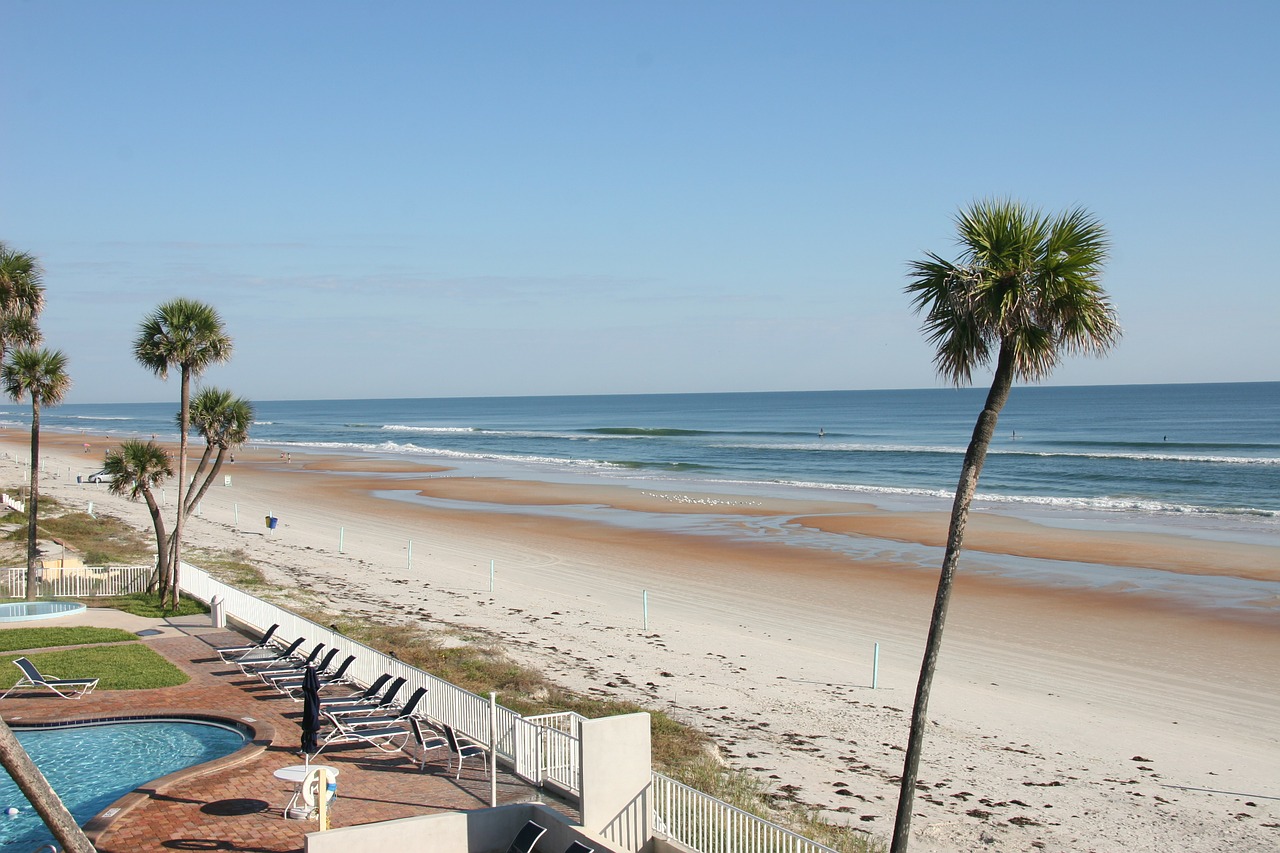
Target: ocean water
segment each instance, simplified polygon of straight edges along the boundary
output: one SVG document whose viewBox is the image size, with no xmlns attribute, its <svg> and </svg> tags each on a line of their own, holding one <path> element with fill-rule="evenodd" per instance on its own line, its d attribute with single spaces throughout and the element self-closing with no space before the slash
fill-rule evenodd
<svg viewBox="0 0 1280 853">
<path fill-rule="evenodd" d="M 470 472 L 523 474 L 555 479 L 669 481 L 690 487 L 844 491 L 874 498 L 946 497 L 952 493 L 985 388 L 920 390 L 257 402 L 250 442 L 300 451 L 310 448 L 391 454 L 464 467 Z M 980 485 L 980 498 L 994 504 L 1084 509 L 1135 514 L 1280 519 L 1280 382 L 1254 383 L 1015 388 L 1001 418 Z M 67 405 L 41 412 L 45 429 L 174 439 L 176 404 Z M 11 404 L 0 411 L 0 423 L 27 424 L 25 408 Z"/>
<path fill-rule="evenodd" d="M 335 451 L 393 456 L 448 466 L 468 475 L 643 486 L 694 493 L 849 499 L 895 509 L 948 509 L 985 388 L 920 390 L 257 402 L 250 443 L 284 452 Z M 1264 383 L 1015 388 L 1000 420 L 973 507 L 1059 527 L 1168 533 L 1280 547 L 1280 382 Z M 1043 586 L 1133 591 L 1196 607 L 1226 608 L 1267 618 L 1280 611 L 1280 582 L 1171 573 L 1158 566 L 1140 569 L 967 552 L 964 569 Z M 605 523 L 835 550 L 853 559 L 883 558 L 935 572 L 942 552 L 932 547 L 820 533 L 779 518 L 626 512 L 597 507 L 523 507 L 518 511 L 574 517 Z M 176 440 L 176 403 L 67 405 L 41 412 L 45 430 Z M 12 404 L 0 410 L 0 423 L 15 427 L 29 424 L 23 408 Z M 389 490 L 383 497 L 454 507 L 453 503 Z M 467 504 L 469 508 L 508 513 L 513 508 Z"/>
</svg>

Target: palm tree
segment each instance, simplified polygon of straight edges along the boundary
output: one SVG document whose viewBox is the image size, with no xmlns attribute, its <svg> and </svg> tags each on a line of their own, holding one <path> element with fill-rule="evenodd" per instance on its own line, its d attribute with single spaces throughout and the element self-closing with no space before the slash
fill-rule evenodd
<svg viewBox="0 0 1280 853">
<path fill-rule="evenodd" d="M 1014 380 L 1035 381 L 1048 376 L 1064 354 L 1104 354 L 1118 339 L 1121 331 L 1108 297 L 1098 283 L 1109 247 L 1105 229 L 1093 215 L 1077 207 L 1052 219 L 1013 200 L 978 201 L 956 217 L 961 258 L 953 263 L 929 252 L 927 260 L 911 262 L 907 292 L 913 296 L 913 310 L 926 312 L 922 330 L 936 347 L 935 364 L 940 374 L 957 385 L 968 383 L 975 368 L 995 362 L 992 384 L 965 455 L 951 513 L 949 533 L 914 704 L 891 851 L 906 852 L 918 769 L 926 724 L 928 700 L 953 583 L 971 503 L 999 415 L 1008 398 Z"/>
<path fill-rule="evenodd" d="M 215 480 L 229 453 L 248 439 L 254 411 L 251 403 L 243 398 L 233 396 L 230 391 L 211 387 L 200 391 L 192 398 L 190 408 L 190 423 L 206 440 L 205 448 L 191 479 L 191 488 L 182 506 L 183 519 L 188 518 Z"/>
<path fill-rule="evenodd" d="M 36 321 L 45 303 L 41 269 L 34 256 L 11 249 L 0 241 L 0 360 L 10 347 L 19 346 L 33 347 L 39 343 L 41 337 Z"/>
<path fill-rule="evenodd" d="M 189 515 L 211 486 L 230 452 L 247 441 L 254 414 L 252 403 L 223 389 L 211 387 L 200 390 L 191 400 L 190 423 L 206 441 L 205 449 L 194 474 L 192 488 L 185 503 L 184 512 Z"/>
<path fill-rule="evenodd" d="M 221 318 L 213 307 L 193 300 L 178 298 L 162 304 L 143 321 L 133 347 L 136 359 L 162 379 L 167 379 L 169 371 L 176 368 L 180 371 L 181 386 L 179 419 L 180 439 L 178 463 L 177 511 L 173 532 L 173 582 L 171 588 L 171 607 L 178 605 L 183 500 L 188 485 L 186 474 L 190 403 L 190 384 L 193 377 L 199 377 L 208 366 L 229 359 L 232 349 L 232 341 L 225 331 Z"/>
<path fill-rule="evenodd" d="M 37 596 L 36 562 L 38 557 L 37 540 L 40 410 L 42 405 L 57 406 L 72 384 L 66 369 L 66 356 L 57 350 L 23 348 L 12 351 L 0 370 L 0 381 L 6 394 L 19 403 L 29 394 L 32 404 L 31 467 L 30 497 L 27 505 L 28 527 L 27 570 L 25 596 L 27 601 L 34 601 Z"/>
<path fill-rule="evenodd" d="M 162 601 L 170 586 L 170 556 L 163 514 L 154 496 L 153 489 L 173 474 L 170 458 L 163 448 L 151 441 L 127 440 L 122 443 L 119 449 L 108 451 L 103 467 L 111 479 L 108 487 L 111 493 L 134 500 L 143 498 L 151 515 L 157 548 L 157 565 L 150 586 L 153 591 L 158 585 Z"/>
</svg>

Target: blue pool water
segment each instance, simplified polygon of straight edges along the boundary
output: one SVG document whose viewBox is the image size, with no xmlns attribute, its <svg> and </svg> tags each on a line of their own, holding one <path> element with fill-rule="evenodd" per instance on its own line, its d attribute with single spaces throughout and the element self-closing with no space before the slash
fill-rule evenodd
<svg viewBox="0 0 1280 853">
<path fill-rule="evenodd" d="M 20 742 L 81 826 L 132 789 L 178 770 L 228 755 L 243 746 L 247 739 L 240 731 L 213 724 L 166 720 L 150 720 L 15 731 Z M 40 818 L 6 772 L 0 775 L 0 848 L 29 851 L 51 839 Z M 19 813 L 10 817 L 5 811 L 15 806 Z"/>
<path fill-rule="evenodd" d="M 27 621 L 39 619 L 55 618 L 85 611 L 88 605 L 77 602 L 55 601 L 37 601 L 0 604 L 0 622 L 8 622 Z"/>
</svg>

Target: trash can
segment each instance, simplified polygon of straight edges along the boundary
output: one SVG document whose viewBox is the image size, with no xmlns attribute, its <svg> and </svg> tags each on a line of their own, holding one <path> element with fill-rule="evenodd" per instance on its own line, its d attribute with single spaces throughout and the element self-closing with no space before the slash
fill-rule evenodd
<svg viewBox="0 0 1280 853">
<path fill-rule="evenodd" d="M 268 529 L 276 529 L 278 521 L 278 518 L 273 516 L 266 516 L 265 521 L 266 525 Z"/>
<path fill-rule="evenodd" d="M 225 601 L 220 597 L 214 597 L 210 602 L 211 623 L 214 628 L 226 628 Z"/>
<path fill-rule="evenodd" d="M 77 474 L 76 479 L 77 484 L 82 484 L 82 475 L 78 475 Z"/>
</svg>

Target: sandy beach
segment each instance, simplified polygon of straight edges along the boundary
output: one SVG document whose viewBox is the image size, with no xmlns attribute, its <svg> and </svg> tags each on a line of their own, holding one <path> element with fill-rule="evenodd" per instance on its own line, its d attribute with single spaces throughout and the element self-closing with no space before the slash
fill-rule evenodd
<svg viewBox="0 0 1280 853">
<path fill-rule="evenodd" d="M 736 539 L 697 533 L 698 515 L 768 518 L 837 535 L 936 546 L 946 533 L 944 512 L 889 512 L 855 501 L 789 500 L 461 477 L 446 469 L 379 458 L 321 456 L 245 447 L 223 472 L 231 482 L 212 488 L 186 535 L 193 546 L 242 551 L 274 581 L 314 593 L 330 607 L 502 637 L 512 655 L 572 689 L 639 700 L 710 733 L 731 765 L 754 771 L 776 791 L 883 838 L 891 831 L 909 714 L 937 573 L 899 562 L 892 550 L 865 560 L 773 541 L 766 534 Z M 934 688 L 912 849 L 924 851 L 1266 851 L 1280 844 L 1280 600 L 1242 609 L 1194 608 L 1120 588 L 1065 589 L 965 573 L 962 567 Z M 1273 581 L 1280 579 L 1280 548 L 1167 534 L 1075 530 L 980 514 L 972 520 L 966 546 L 974 552 L 1121 566 L 1158 567 L 1176 574 Z M 45 434 L 42 493 L 150 528 L 145 508 L 75 478 L 93 472 L 113 438 Z M 0 435 L 4 487 L 22 484 L 29 435 L 14 430 Z M 671 513 L 688 527 L 601 523 L 608 513 Z M 874 690 L 872 660 L 878 643 L 880 668 Z M 263 524 L 268 513 L 280 519 L 274 531 Z"/>
</svg>

